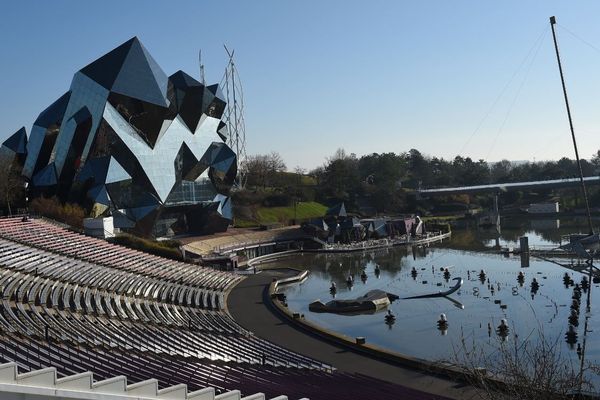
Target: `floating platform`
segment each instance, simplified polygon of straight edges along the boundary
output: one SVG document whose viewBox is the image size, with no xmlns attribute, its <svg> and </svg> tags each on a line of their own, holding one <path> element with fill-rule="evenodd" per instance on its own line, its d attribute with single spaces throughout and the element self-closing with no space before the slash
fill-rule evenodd
<svg viewBox="0 0 600 400">
<path fill-rule="evenodd" d="M 386 308 L 393 301 L 399 298 L 398 296 L 381 290 L 376 289 L 368 292 L 364 295 L 354 299 L 340 300 L 333 300 L 324 304 L 319 299 L 309 304 L 309 310 L 313 312 L 325 312 L 341 314 L 352 314 L 373 313 Z"/>
</svg>

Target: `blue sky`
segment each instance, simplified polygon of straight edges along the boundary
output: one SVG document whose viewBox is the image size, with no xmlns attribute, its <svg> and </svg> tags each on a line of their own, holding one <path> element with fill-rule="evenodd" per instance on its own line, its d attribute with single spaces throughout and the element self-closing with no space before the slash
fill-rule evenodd
<svg viewBox="0 0 600 400">
<path fill-rule="evenodd" d="M 457 154 L 494 161 L 504 158 L 513 160 L 556 159 L 573 154 L 548 21 L 549 15 L 557 15 L 557 28 L 581 156 L 588 158 L 600 148 L 600 23 L 600 1 L 381 1 L 322 0 L 286 1 L 89 1 L 4 1 L 0 15 L 0 136 L 2 140 L 24 125 L 29 130 L 37 114 L 67 90 L 75 71 L 136 34 L 168 75 L 180 69 L 198 77 L 197 51 L 202 49 L 208 83 L 220 82 L 226 62 L 223 43 L 234 49 L 245 95 L 248 150 L 250 154 L 278 151 L 291 169 L 298 165 L 309 169 L 322 164 L 338 147 L 360 155 L 375 152 L 400 152 L 415 148 L 428 155 L 452 158 Z"/>
</svg>

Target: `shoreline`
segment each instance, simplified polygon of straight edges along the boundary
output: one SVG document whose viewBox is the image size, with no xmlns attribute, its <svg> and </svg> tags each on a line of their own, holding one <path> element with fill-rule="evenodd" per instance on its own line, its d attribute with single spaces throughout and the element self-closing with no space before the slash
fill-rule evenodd
<svg viewBox="0 0 600 400">
<path fill-rule="evenodd" d="M 341 244 L 328 248 L 327 247 L 320 249 L 303 249 L 302 252 L 323 253 L 341 253 L 350 252 L 367 251 L 377 249 L 401 246 L 419 246 L 436 242 L 442 242 L 443 240 L 451 237 L 451 232 L 442 233 L 440 232 L 433 236 L 420 239 L 411 240 L 409 239 L 398 240 L 392 239 L 380 239 L 374 244 L 370 246 L 364 246 L 365 243 L 369 243 L 369 241 L 357 242 L 354 245 L 352 244 L 345 245 Z M 360 247 L 359 244 L 363 244 Z"/>
<path fill-rule="evenodd" d="M 229 297 L 228 312 L 238 323 L 256 335 L 290 350 L 318 360 L 342 372 L 357 373 L 406 387 L 424 393 L 420 398 L 430 398 L 427 396 L 440 396 L 446 399 L 476 398 L 476 388 L 460 381 L 458 377 L 459 371 L 455 377 L 451 378 L 440 370 L 436 371 L 423 364 L 418 368 L 413 365 L 396 362 L 392 359 L 375 352 L 368 353 L 351 347 L 340 341 L 329 340 L 316 331 L 308 330 L 295 322 L 293 312 L 286 316 L 279 312 L 271 299 L 270 288 L 274 281 L 290 278 L 294 279 L 299 278 L 297 268 L 289 274 L 282 275 L 272 274 L 269 268 L 258 274 L 251 275 L 236 285 Z"/>
</svg>

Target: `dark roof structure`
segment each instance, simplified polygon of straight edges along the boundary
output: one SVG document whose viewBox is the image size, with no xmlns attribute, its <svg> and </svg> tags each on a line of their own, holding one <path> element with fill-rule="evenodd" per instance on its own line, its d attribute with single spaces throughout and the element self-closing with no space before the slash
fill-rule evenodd
<svg viewBox="0 0 600 400">
<path fill-rule="evenodd" d="M 326 216 L 342 217 L 346 217 L 347 213 L 345 208 L 345 204 L 343 202 L 329 208 L 326 212 Z"/>
<path fill-rule="evenodd" d="M 167 96 L 168 78 L 141 43 L 137 37 L 134 37 L 79 71 L 111 92 L 120 94 L 163 107 L 168 107 L 169 103 Z"/>
<path fill-rule="evenodd" d="M 23 127 L 9 137 L 2 145 L 5 146 L 16 154 L 22 155 L 26 154 L 27 136 L 25 127 Z"/>
<path fill-rule="evenodd" d="M 0 158 L 5 166 L 9 166 L 9 168 L 19 168 L 23 165 L 27 151 L 26 149 L 27 145 L 27 136 L 25 127 L 22 127 L 2 143 L 0 147 Z"/>
</svg>

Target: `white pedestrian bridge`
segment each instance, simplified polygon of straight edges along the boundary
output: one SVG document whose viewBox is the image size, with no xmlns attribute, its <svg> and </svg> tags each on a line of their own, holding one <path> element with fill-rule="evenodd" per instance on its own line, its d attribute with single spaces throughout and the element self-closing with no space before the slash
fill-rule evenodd
<svg viewBox="0 0 600 400">
<path fill-rule="evenodd" d="M 580 186 L 581 182 L 579 178 L 569 178 L 565 179 L 545 180 L 538 181 L 503 183 L 468 186 L 439 188 L 419 189 L 418 193 L 423 196 L 438 196 L 458 194 L 479 193 L 498 193 L 512 191 L 518 191 L 538 189 L 555 189 Z M 585 177 L 584 181 L 586 185 L 600 185 L 600 176 L 592 176 L 590 177 Z"/>
</svg>

